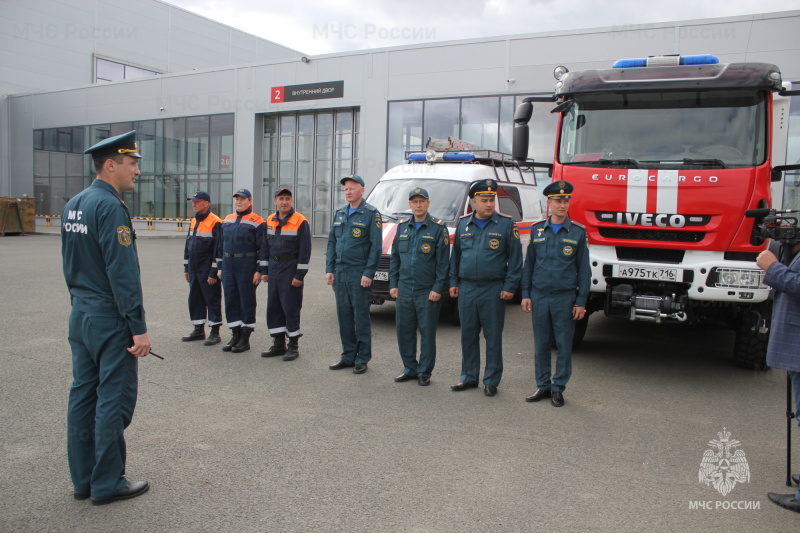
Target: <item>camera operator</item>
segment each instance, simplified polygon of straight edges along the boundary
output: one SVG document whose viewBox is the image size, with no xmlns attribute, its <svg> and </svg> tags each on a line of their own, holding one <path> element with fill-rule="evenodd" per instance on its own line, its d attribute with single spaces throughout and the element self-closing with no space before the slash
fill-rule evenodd
<svg viewBox="0 0 800 533">
<path fill-rule="evenodd" d="M 800 257 L 797 253 L 800 249 L 800 243 L 784 244 L 784 246 L 791 246 L 791 254 L 794 258 L 788 265 L 781 263 L 773 252 L 766 250 L 760 253 L 756 261 L 757 265 L 766 272 L 763 283 L 775 289 L 773 312 L 770 337 L 767 352 L 767 363 L 769 367 L 786 370 L 792 383 L 796 406 L 795 413 L 800 411 Z M 795 494 L 787 494 L 769 493 L 768 496 L 771 501 L 784 508 L 796 512 L 800 512 L 800 490 Z M 798 482 L 798 476 L 792 476 L 794 480 Z"/>
</svg>

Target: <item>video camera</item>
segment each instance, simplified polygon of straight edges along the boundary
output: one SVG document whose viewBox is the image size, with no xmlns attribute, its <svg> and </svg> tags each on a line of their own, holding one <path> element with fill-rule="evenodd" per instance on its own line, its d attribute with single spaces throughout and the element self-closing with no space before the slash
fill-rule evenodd
<svg viewBox="0 0 800 533">
<path fill-rule="evenodd" d="M 785 244 L 792 245 L 800 242 L 800 232 L 798 226 L 798 220 L 796 216 L 785 216 L 796 212 L 796 210 L 779 210 L 764 208 L 750 209 L 745 211 L 745 216 L 749 218 L 756 218 L 751 239 L 751 245 L 760 246 L 766 238 Z"/>
</svg>

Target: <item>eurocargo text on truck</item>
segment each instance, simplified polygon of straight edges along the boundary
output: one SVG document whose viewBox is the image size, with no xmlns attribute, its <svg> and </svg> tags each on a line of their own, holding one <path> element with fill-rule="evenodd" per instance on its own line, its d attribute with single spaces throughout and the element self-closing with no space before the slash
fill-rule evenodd
<svg viewBox="0 0 800 533">
<path fill-rule="evenodd" d="M 458 218 L 471 212 L 468 194 L 469 186 L 476 181 L 490 178 L 498 181 L 497 210 L 511 216 L 518 225 L 523 248 L 526 249 L 532 225 L 542 219 L 542 198 L 536 186 L 535 175 L 530 165 L 522 167 L 508 154 L 482 149 L 459 139 L 428 139 L 426 152 L 410 152 L 406 154 L 407 164 L 395 166 L 384 173 L 366 200 L 378 209 L 383 217 L 383 235 L 381 260 L 372 285 L 372 304 L 379 305 L 392 299 L 389 294 L 389 272 L 391 248 L 398 224 L 411 216 L 407 193 L 417 187 L 425 188 L 430 194 L 430 214 L 444 221 L 450 233 L 451 243 Z M 457 306 L 449 298 L 445 289 L 444 299 L 450 304 L 442 306 L 443 312 L 449 312 L 454 323 L 458 323 Z"/>
<path fill-rule="evenodd" d="M 782 190 L 775 185 L 785 171 L 799 168 L 785 165 L 790 96 L 800 94 L 783 81 L 777 66 L 763 62 L 720 64 L 715 56 L 661 56 L 617 61 L 612 68 L 571 72 L 561 65 L 554 70 L 557 82 L 553 97 L 527 97 L 515 113 L 514 158 L 526 161 L 532 102 L 557 102 L 552 111 L 560 116 L 551 178 L 569 181 L 577 188 L 570 207 L 570 217 L 587 226 L 592 272 L 592 290 L 586 311 L 603 311 L 610 317 L 655 322 L 726 323 L 736 330 L 734 358 L 739 366 L 764 370 L 771 311 L 769 288 L 762 283 L 763 273 L 755 264 L 756 255 L 767 246 L 754 227 L 760 220 L 745 217 L 746 210 L 781 206 Z"/>
</svg>

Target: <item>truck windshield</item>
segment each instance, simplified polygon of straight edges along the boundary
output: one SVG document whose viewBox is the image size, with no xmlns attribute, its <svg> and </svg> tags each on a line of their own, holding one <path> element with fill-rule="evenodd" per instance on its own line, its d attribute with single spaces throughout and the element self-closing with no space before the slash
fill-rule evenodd
<svg viewBox="0 0 800 533">
<path fill-rule="evenodd" d="M 464 211 L 468 184 L 464 182 L 426 179 L 388 180 L 379 182 L 369 195 L 367 201 L 374 206 L 384 215 L 397 218 L 412 214 L 409 205 L 409 192 L 418 187 L 426 189 L 430 197 L 429 213 L 433 216 L 441 219 L 446 222 L 454 221 Z"/>
<path fill-rule="evenodd" d="M 766 99 L 763 91 L 741 90 L 708 90 L 689 92 L 608 93 L 574 96 L 574 104 L 564 115 L 561 126 L 559 153 L 559 161 L 563 164 L 612 167 L 657 168 L 684 166 L 714 168 L 752 167 L 764 163 L 766 154 Z"/>
</svg>

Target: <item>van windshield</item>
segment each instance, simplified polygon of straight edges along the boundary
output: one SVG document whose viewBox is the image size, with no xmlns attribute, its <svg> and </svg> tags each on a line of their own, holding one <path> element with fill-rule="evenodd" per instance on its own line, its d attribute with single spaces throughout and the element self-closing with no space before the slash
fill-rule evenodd
<svg viewBox="0 0 800 533">
<path fill-rule="evenodd" d="M 384 215 L 393 217 L 410 216 L 411 212 L 409 205 L 409 192 L 418 187 L 426 189 L 430 197 L 430 204 L 429 213 L 433 216 L 441 219 L 446 222 L 455 221 L 463 212 L 466 202 L 468 184 L 464 182 L 426 179 L 409 179 L 405 180 L 388 180 L 379 182 L 372 191 L 366 201 L 374 206 Z"/>
</svg>

